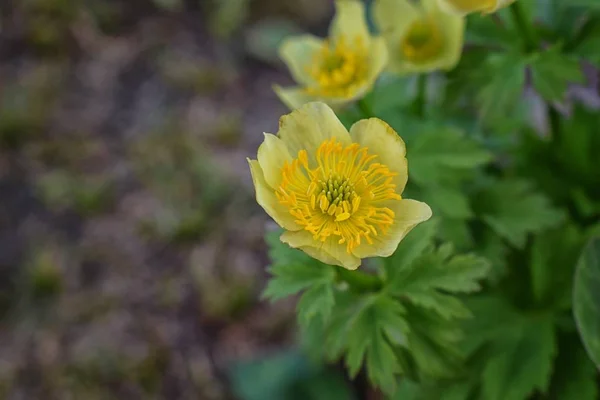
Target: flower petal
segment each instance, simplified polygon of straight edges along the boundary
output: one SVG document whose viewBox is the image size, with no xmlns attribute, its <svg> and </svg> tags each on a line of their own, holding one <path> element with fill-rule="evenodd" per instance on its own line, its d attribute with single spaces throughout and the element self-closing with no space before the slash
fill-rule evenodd
<svg viewBox="0 0 600 400">
<path fill-rule="evenodd" d="M 493 12 L 498 8 L 498 4 L 505 0 L 437 0 L 439 7 L 446 12 L 460 16 L 464 16 L 470 13 L 479 11 L 484 12 Z M 435 0 L 425 0 L 428 1 L 437 1 Z"/>
<path fill-rule="evenodd" d="M 422 11 L 417 7 L 407 0 L 379 0 L 374 3 L 373 13 L 375 21 L 385 41 L 389 52 L 388 69 L 393 72 L 398 73 L 404 73 L 406 63 L 401 52 L 401 44 L 404 36 L 410 25 L 422 16 Z"/>
<path fill-rule="evenodd" d="M 257 158 L 264 175 L 266 182 L 274 189 L 280 186 L 282 177 L 281 169 L 285 162 L 291 162 L 292 159 L 286 146 L 283 141 L 273 134 L 265 133 L 265 137 L 263 142 L 260 146 L 258 150 Z"/>
<path fill-rule="evenodd" d="M 433 13 L 444 38 L 444 46 L 443 51 L 431 66 L 430 68 L 436 69 L 449 70 L 455 67 L 459 61 L 462 53 L 463 48 L 465 25 L 466 20 L 462 17 L 447 13 L 437 9 Z"/>
<path fill-rule="evenodd" d="M 369 153 L 379 155 L 375 161 L 386 165 L 389 169 L 397 174 L 394 178 L 397 194 L 402 194 L 408 178 L 408 171 L 406 155 L 406 148 L 404 142 L 398 134 L 385 122 L 377 118 L 371 118 L 356 122 L 350 129 L 350 135 L 353 141 L 358 143 L 362 146 L 368 147 Z"/>
<path fill-rule="evenodd" d="M 375 5 L 374 11 L 375 19 L 381 30 L 390 52 L 390 58 L 388 64 L 388 70 L 401 75 L 429 72 L 441 69 L 446 70 L 453 68 L 459 61 L 462 50 L 465 20 L 459 16 L 445 12 L 440 7 L 439 0 L 421 0 L 422 9 L 413 6 L 406 0 L 379 0 Z M 414 64 L 404 58 L 401 49 L 401 43 L 408 27 L 417 19 L 421 17 L 428 13 L 438 24 L 444 39 L 444 46 L 442 51 L 436 58 L 424 63 Z"/>
<path fill-rule="evenodd" d="M 307 150 L 309 157 L 309 162 L 314 155 L 321 143 L 332 138 L 336 138 L 344 145 L 349 145 L 351 140 L 347 130 L 339 120 L 331 108 L 324 103 L 320 102 L 312 102 L 306 104 L 289 114 L 282 116 L 279 121 L 279 128 L 278 135 L 288 147 L 290 154 L 294 157 L 301 150 Z"/>
<path fill-rule="evenodd" d="M 430 208 L 427 204 L 415 200 L 403 199 L 403 200 L 391 202 L 390 207 L 395 212 L 394 223 L 386 235 L 371 237 L 374 243 L 370 244 L 363 242 L 353 250 L 353 254 L 359 258 L 374 257 L 387 257 L 394 253 L 402 239 L 417 225 L 422 222 L 426 221 L 432 216 L 432 212 Z"/>
<path fill-rule="evenodd" d="M 370 88 L 375 82 L 379 76 L 386 66 L 388 61 L 388 51 L 387 46 L 385 40 L 381 37 L 376 37 L 372 39 L 369 57 L 369 71 L 367 79 L 368 84 Z"/>
<path fill-rule="evenodd" d="M 362 1 L 354 0 L 335 0 L 336 13 L 330 26 L 329 36 L 335 41 L 344 37 L 348 45 L 352 45 L 356 39 L 360 38 L 362 44 L 368 47 L 370 44 L 370 35 L 366 20 L 365 8 Z"/>
<path fill-rule="evenodd" d="M 285 229 L 294 231 L 302 228 L 295 222 L 294 217 L 290 215 L 286 207 L 280 204 L 275 195 L 274 189 L 268 185 L 264 177 L 263 171 L 258 161 L 249 159 L 248 160 L 256 193 L 256 199 L 258 203 L 276 223 Z"/>
<path fill-rule="evenodd" d="M 313 59 L 316 53 L 320 51 L 323 45 L 323 41 L 318 37 L 311 35 L 302 35 L 289 38 L 285 40 L 279 49 L 279 55 L 288 67 L 294 80 L 300 84 L 307 85 L 315 83 L 315 81 L 307 69 L 313 64 Z"/>
<path fill-rule="evenodd" d="M 324 242 L 319 241 L 314 239 L 312 234 L 305 230 L 294 232 L 284 232 L 280 238 L 282 242 L 286 243 L 292 247 L 300 249 L 304 251 L 312 257 L 326 264 L 342 266 L 347 269 L 353 270 L 358 268 L 361 263 L 360 259 L 354 255 L 347 252 L 345 244 L 339 245 L 336 237 L 331 236 Z"/>
<path fill-rule="evenodd" d="M 374 3 L 373 10 L 373 14 L 375 22 L 380 32 L 389 44 L 398 43 L 390 48 L 400 51 L 400 41 L 404 33 L 412 23 L 422 15 L 420 10 L 407 0 L 378 0 Z"/>
<path fill-rule="evenodd" d="M 294 110 L 309 102 L 316 100 L 314 96 L 308 94 L 303 88 L 299 87 L 289 87 L 285 88 L 278 85 L 273 85 L 273 89 L 279 98 L 290 110 Z"/>
</svg>

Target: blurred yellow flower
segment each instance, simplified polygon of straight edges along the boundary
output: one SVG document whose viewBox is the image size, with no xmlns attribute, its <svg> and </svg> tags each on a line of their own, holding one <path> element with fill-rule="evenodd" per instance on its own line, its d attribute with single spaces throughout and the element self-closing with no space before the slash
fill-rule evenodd
<svg viewBox="0 0 600 400">
<path fill-rule="evenodd" d="M 507 6 L 516 0 L 438 0 L 441 8 L 449 12 L 463 16 L 473 12 L 492 13 L 503 7 Z"/>
<path fill-rule="evenodd" d="M 419 3 L 415 3 L 408 0 L 376 0 L 374 7 L 374 16 L 376 24 L 385 40 L 388 47 L 389 59 L 388 69 L 393 72 L 399 74 L 424 73 L 436 70 L 448 70 L 452 68 L 458 63 L 462 50 L 464 35 L 465 23 L 462 17 L 441 10 L 436 0 L 423 0 Z"/>
<path fill-rule="evenodd" d="M 331 106 L 338 106 L 360 98 L 370 89 L 387 63 L 387 49 L 382 38 L 371 36 L 366 24 L 364 4 L 357 0 L 337 0 L 335 16 L 330 27 L 329 37 L 326 41 L 311 35 L 303 35 L 285 40 L 280 49 L 280 56 L 287 65 L 298 86 L 285 89 L 275 84 L 274 89 L 281 100 L 293 110 L 305 103 L 316 100 L 324 101 Z"/>
<path fill-rule="evenodd" d="M 322 102 L 311 102 L 281 118 L 278 136 L 266 133 L 264 141 L 258 149 L 257 161 L 248 159 L 256 192 L 257 201 L 274 220 L 286 230 L 281 237 L 282 241 L 325 263 L 352 269 L 358 268 L 362 258 L 378 256 L 386 257 L 391 255 L 408 232 L 418 224 L 429 219 L 433 213 L 428 205 L 419 201 L 404 199 L 400 196 L 407 182 L 407 162 L 404 142 L 390 126 L 376 118 L 362 120 L 354 124 L 348 132 L 330 108 Z"/>
</svg>

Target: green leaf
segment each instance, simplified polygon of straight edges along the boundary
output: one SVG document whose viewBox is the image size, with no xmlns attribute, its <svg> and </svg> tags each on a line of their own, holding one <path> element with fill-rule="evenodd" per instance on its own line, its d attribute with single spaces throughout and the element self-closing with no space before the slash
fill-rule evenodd
<svg viewBox="0 0 600 400">
<path fill-rule="evenodd" d="M 467 220 L 463 219 L 456 219 L 440 216 L 438 217 L 434 217 L 434 220 L 439 220 L 439 227 L 438 238 L 445 242 L 450 242 L 454 244 L 458 250 L 463 251 L 469 249 L 471 249 L 474 243 L 474 239 Z"/>
<path fill-rule="evenodd" d="M 333 267 L 318 263 L 310 264 L 297 264 L 275 265 L 269 268 L 269 272 L 274 276 L 269 280 L 267 287 L 263 293 L 263 297 L 272 300 L 277 300 L 297 293 L 312 286 L 327 283 L 333 283 L 335 276 L 335 272 Z"/>
<path fill-rule="evenodd" d="M 429 247 L 433 245 L 433 241 L 436 233 L 437 224 L 433 221 L 429 221 L 418 225 L 401 241 L 396 251 L 389 257 L 385 261 L 384 265 L 386 268 L 387 279 L 392 281 L 398 272 L 407 267 Z"/>
<path fill-rule="evenodd" d="M 540 308 L 552 307 L 558 310 L 570 309 L 572 304 L 572 290 L 575 267 L 583 245 L 582 235 L 574 225 L 567 224 L 535 236 L 531 250 L 531 258 L 529 264 L 531 272 L 531 280 L 533 296 L 535 301 Z"/>
<path fill-rule="evenodd" d="M 486 363 L 482 377 L 482 387 L 483 397 L 487 400 L 523 400 L 537 390 L 545 393 L 549 384 L 552 371 L 553 360 L 557 350 L 553 322 L 550 317 L 536 319 L 523 319 L 513 322 L 510 326 L 510 330 L 504 330 L 503 335 L 493 342 L 495 352 L 491 359 Z M 510 321 L 501 321 L 506 324 L 510 324 Z"/>
<path fill-rule="evenodd" d="M 409 350 L 416 368 L 417 378 L 425 380 L 444 378 L 454 378 L 461 374 L 464 361 L 464 355 L 458 345 L 463 338 L 462 329 L 454 322 L 440 318 L 438 314 L 422 308 L 406 304 L 406 318 L 410 327 L 407 337 Z"/>
<path fill-rule="evenodd" d="M 393 75 L 384 74 L 380 78 L 373 90 L 362 99 L 370 106 L 371 115 L 365 117 L 379 116 L 387 111 L 392 110 L 396 111 L 400 108 L 405 106 L 410 103 L 413 95 L 409 89 L 410 79 L 406 77 L 400 77 Z"/>
<path fill-rule="evenodd" d="M 326 280 L 323 282 L 312 286 L 302 294 L 297 306 L 298 318 L 301 325 L 308 325 L 314 316 L 320 316 L 324 322 L 328 319 L 334 306 L 335 302 L 332 281 Z"/>
<path fill-rule="evenodd" d="M 600 369 L 600 237 L 595 237 L 590 240 L 586 246 L 578 262 L 574 286 L 574 313 L 577 327 L 589 356 L 596 364 Z"/>
<path fill-rule="evenodd" d="M 404 378 L 400 383 L 397 391 L 391 400 L 469 400 L 473 389 L 473 383 L 466 381 L 459 381 L 448 384 L 439 383 L 431 386 L 424 383 L 419 384 Z"/>
<path fill-rule="evenodd" d="M 509 252 L 509 248 L 507 245 L 498 234 L 491 230 L 487 230 L 478 236 L 479 243 L 478 254 L 479 254 L 489 260 L 491 267 L 488 276 L 488 280 L 493 283 L 499 282 L 508 272 L 508 263 L 507 256 Z"/>
<path fill-rule="evenodd" d="M 313 302 L 317 300 L 317 304 L 329 304 L 331 298 L 325 286 L 333 284 L 335 279 L 335 267 L 324 264 L 310 257 L 301 251 L 292 248 L 278 240 L 279 232 L 274 232 L 267 235 L 267 240 L 271 247 L 269 253 L 273 263 L 268 270 L 272 275 L 262 296 L 271 300 L 277 300 L 297 293 L 305 289 L 317 287 L 299 305 L 307 308 L 306 313 L 300 312 L 304 318 L 314 314 Z"/>
<path fill-rule="evenodd" d="M 492 159 L 491 154 L 475 141 L 464 136 L 462 131 L 446 127 L 438 127 L 422 131 L 408 143 L 408 155 L 411 165 L 409 172 L 410 178 L 420 185 L 425 186 L 436 186 L 447 180 L 455 174 L 452 170 L 469 170 L 487 163 Z"/>
<path fill-rule="evenodd" d="M 514 109 L 523 91 L 525 80 L 525 61 L 522 54 L 516 53 L 506 53 L 504 54 L 495 54 L 489 57 L 483 67 L 479 77 L 481 88 L 477 97 L 480 108 L 481 117 L 485 119 L 500 116 Z"/>
<path fill-rule="evenodd" d="M 370 295 L 354 295 L 348 294 L 337 300 L 333 314 L 331 324 L 327 332 L 325 346 L 329 358 L 334 359 L 345 351 L 345 362 L 351 376 L 356 375 L 364 361 L 366 365 L 367 374 L 372 383 L 388 393 L 392 393 L 395 389 L 396 375 L 401 369 L 395 354 L 392 348 L 392 344 L 406 346 L 406 336 L 410 328 L 403 317 L 406 311 L 400 302 L 382 293 Z"/>
<path fill-rule="evenodd" d="M 574 47 L 572 52 L 576 56 L 593 63 L 596 67 L 600 67 L 600 52 L 598 52 L 598 48 L 600 48 L 600 18 L 596 16 L 591 16 L 587 15 L 588 20 L 582 25 L 587 30 L 581 31 L 582 38 Z"/>
<path fill-rule="evenodd" d="M 269 248 L 269 257 L 274 265 L 297 264 L 309 264 L 315 260 L 300 250 L 294 249 L 283 243 L 280 239 L 281 233 L 283 232 L 280 228 L 267 233 L 265 236 L 265 240 Z"/>
<path fill-rule="evenodd" d="M 594 10 L 600 10 L 600 2 L 599 4 L 597 0 L 568 0 L 564 1 L 564 6 L 575 7 L 579 7 L 586 8 Z"/>
<path fill-rule="evenodd" d="M 555 365 L 555 369 L 549 393 L 552 400 L 598 400 L 599 388 L 597 382 L 597 372 L 593 363 L 589 358 L 579 340 L 569 335 L 559 342 L 559 353 Z"/>
<path fill-rule="evenodd" d="M 393 393 L 396 385 L 396 380 L 394 373 L 399 371 L 398 363 L 395 356 L 394 352 L 389 343 L 384 340 L 382 335 L 377 339 L 373 340 L 370 344 L 366 359 L 367 370 L 367 374 L 371 382 L 375 385 L 381 387 L 386 393 Z"/>
<path fill-rule="evenodd" d="M 468 219 L 473 216 L 473 212 L 469 203 L 469 200 L 464 190 L 459 187 L 430 186 L 422 187 L 422 194 L 419 198 L 429 204 L 435 214 L 441 213 L 445 217 L 457 219 Z"/>
<path fill-rule="evenodd" d="M 490 47 L 492 46 L 507 49 L 514 46 L 514 43 L 519 40 L 519 39 L 514 30 L 506 29 L 500 26 L 497 22 L 485 15 L 474 13 L 468 16 L 467 19 L 468 27 L 465 33 L 466 34 L 465 41 L 471 45 Z"/>
<path fill-rule="evenodd" d="M 564 212 L 551 206 L 547 198 L 540 194 L 533 191 L 532 187 L 528 182 L 520 180 L 494 182 L 484 193 L 477 196 L 479 212 L 485 222 L 497 233 L 517 248 L 523 248 L 528 234 L 537 232 L 556 225 L 564 219 Z"/>
<path fill-rule="evenodd" d="M 564 99 L 568 85 L 571 83 L 583 83 L 585 79 L 578 60 L 572 58 L 565 54 L 562 54 L 561 49 L 556 46 L 537 55 L 531 64 L 533 85 L 540 95 L 548 101 L 559 101 Z"/>
<path fill-rule="evenodd" d="M 320 364 L 312 363 L 296 350 L 283 353 L 278 353 L 267 358 L 255 359 L 236 363 L 229 369 L 228 373 L 232 391 L 236 399 L 247 400 L 351 400 L 356 398 L 342 375 L 333 369 L 325 368 Z"/>
<path fill-rule="evenodd" d="M 477 291 L 480 287 L 478 280 L 484 277 L 488 270 L 488 264 L 484 259 L 471 255 L 464 255 L 452 256 L 452 247 L 448 245 L 439 248 L 435 251 L 423 254 L 415 259 L 409 265 L 397 266 L 397 271 L 386 289 L 393 295 L 409 299 L 412 303 L 435 311 L 445 318 L 466 317 L 470 315 L 468 311 L 457 298 L 450 296 L 445 292 L 458 292 L 465 293 Z M 393 259 L 385 262 L 393 262 Z"/>
</svg>

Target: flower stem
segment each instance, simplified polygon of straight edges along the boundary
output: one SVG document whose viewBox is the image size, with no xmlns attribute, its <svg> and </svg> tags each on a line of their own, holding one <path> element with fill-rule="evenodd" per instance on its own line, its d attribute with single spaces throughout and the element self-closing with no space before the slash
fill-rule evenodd
<svg viewBox="0 0 600 400">
<path fill-rule="evenodd" d="M 337 268 L 337 277 L 339 281 L 345 282 L 353 289 L 359 292 L 371 292 L 380 290 L 382 288 L 383 284 L 380 278 L 375 275 L 356 270 L 352 271 L 341 267 Z"/>
<path fill-rule="evenodd" d="M 364 98 L 363 98 L 359 100 L 357 104 L 363 118 L 370 118 L 374 116 L 373 112 L 370 106 Z"/>
<path fill-rule="evenodd" d="M 522 6 L 521 2 L 515 1 L 509 6 L 510 12 L 515 24 L 517 29 L 524 40 L 524 50 L 528 53 L 534 50 L 538 47 L 538 41 L 537 36 L 533 27 L 530 20 L 526 17 L 524 12 Z"/>
<path fill-rule="evenodd" d="M 561 144 L 561 135 L 560 118 L 561 120 L 560 114 L 553 105 L 549 103 L 547 106 L 547 115 L 550 133 L 554 146 L 559 147 Z"/>
<path fill-rule="evenodd" d="M 417 78 L 416 85 L 416 93 L 413 105 L 414 112 L 418 117 L 423 118 L 425 113 L 426 100 L 427 80 L 427 74 L 420 74 L 415 78 Z"/>
</svg>

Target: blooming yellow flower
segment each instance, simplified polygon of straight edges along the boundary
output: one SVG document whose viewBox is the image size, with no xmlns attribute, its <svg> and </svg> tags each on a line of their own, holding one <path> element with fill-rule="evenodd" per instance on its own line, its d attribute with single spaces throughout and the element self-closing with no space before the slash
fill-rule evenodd
<svg viewBox="0 0 600 400">
<path fill-rule="evenodd" d="M 274 85 L 275 92 L 287 106 L 294 109 L 310 101 L 319 100 L 333 106 L 338 106 L 360 98 L 370 89 L 387 63 L 387 49 L 382 38 L 371 36 L 365 20 L 365 11 L 362 2 L 357 0 L 336 0 L 336 13 L 331 25 L 328 40 L 323 40 L 311 35 L 303 35 L 285 40 L 280 49 L 280 56 L 287 65 L 293 77 L 299 86 L 287 88 Z"/>
<path fill-rule="evenodd" d="M 282 241 L 325 263 L 356 270 L 359 266 L 363 257 L 390 256 L 407 233 L 416 225 L 429 219 L 433 213 L 428 205 L 419 201 L 404 199 L 400 196 L 407 182 L 407 162 L 404 142 L 388 124 L 376 118 L 362 120 L 354 124 L 348 132 L 330 108 L 322 102 L 311 102 L 281 118 L 277 136 L 267 133 L 258 151 L 257 161 L 248 159 L 256 192 L 257 201 L 274 220 L 286 230 L 281 237 Z"/>
<path fill-rule="evenodd" d="M 492 13 L 503 7 L 507 6 L 516 0 L 438 0 L 441 8 L 447 11 L 463 16 L 473 12 Z"/>
<path fill-rule="evenodd" d="M 422 73 L 441 69 L 446 70 L 453 68 L 459 61 L 462 50 L 464 35 L 465 23 L 463 18 L 441 10 L 436 0 L 421 0 L 420 4 L 405 0 L 376 0 L 374 7 L 374 18 L 387 44 L 390 57 L 388 67 L 390 71 L 400 74 Z"/>
</svg>

